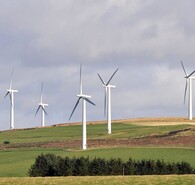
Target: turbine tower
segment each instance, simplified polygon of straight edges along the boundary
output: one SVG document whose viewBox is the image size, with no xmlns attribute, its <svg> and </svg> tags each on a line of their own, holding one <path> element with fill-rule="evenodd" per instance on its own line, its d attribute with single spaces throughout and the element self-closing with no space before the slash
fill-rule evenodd
<svg viewBox="0 0 195 185">
<path fill-rule="evenodd" d="M 4 98 L 6 98 L 9 94 L 10 98 L 10 130 L 14 129 L 14 93 L 16 93 L 19 91 L 17 90 L 12 89 L 12 80 L 14 69 L 13 67 L 11 75 L 10 85 L 9 89 L 6 90 L 7 92 Z"/>
<path fill-rule="evenodd" d="M 107 110 L 107 126 L 108 134 L 111 134 L 111 88 L 116 88 L 116 86 L 112 85 L 109 84 L 112 79 L 118 70 L 118 68 L 112 75 L 106 84 L 105 82 L 101 77 L 98 73 L 98 75 L 102 83 L 104 88 L 105 88 L 104 106 L 104 116 L 106 113 L 106 108 Z"/>
<path fill-rule="evenodd" d="M 83 94 L 82 85 L 82 65 L 80 65 L 80 94 L 76 95 L 78 96 L 78 100 L 77 101 L 69 118 L 69 120 L 70 120 L 72 116 L 80 101 L 81 99 L 82 101 L 82 127 L 83 131 L 82 135 L 83 133 L 82 140 L 82 149 L 85 150 L 87 149 L 87 142 L 86 127 L 86 102 L 87 102 L 95 106 L 95 104 L 91 101 L 88 99 L 91 98 L 91 97 L 92 96 Z"/>
<path fill-rule="evenodd" d="M 47 114 L 45 110 L 45 106 L 48 106 L 48 104 L 43 103 L 43 85 L 44 85 L 42 82 L 41 91 L 41 96 L 40 103 L 38 105 L 37 112 L 36 110 L 35 116 L 36 116 L 39 110 L 42 109 L 42 113 L 41 126 L 44 127 L 45 125 L 45 113 L 47 116 Z"/>
<path fill-rule="evenodd" d="M 181 64 L 184 72 L 186 76 L 183 78 L 186 78 L 185 90 L 184 93 L 184 103 L 185 105 L 186 93 L 187 95 L 188 83 L 189 85 L 189 90 L 188 105 L 188 119 L 191 120 L 193 119 L 192 110 L 192 81 L 193 79 L 194 81 L 195 77 L 191 76 L 195 73 L 195 71 L 194 71 L 188 75 L 187 71 L 186 70 L 182 61 L 181 60 Z"/>
</svg>

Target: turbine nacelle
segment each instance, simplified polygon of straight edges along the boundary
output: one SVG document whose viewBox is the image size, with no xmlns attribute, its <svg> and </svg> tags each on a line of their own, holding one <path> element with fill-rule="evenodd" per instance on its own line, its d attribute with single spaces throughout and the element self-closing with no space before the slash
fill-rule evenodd
<svg viewBox="0 0 195 185">
<path fill-rule="evenodd" d="M 188 76 L 183 78 L 189 79 L 191 79 L 195 80 L 195 77 L 193 76 Z"/>
<path fill-rule="evenodd" d="M 195 77 L 193 76 L 192 76 L 195 72 L 194 70 L 191 74 L 184 77 L 185 79 L 192 78 L 190 79 L 195 79 Z"/>
<path fill-rule="evenodd" d="M 9 89 L 5 90 L 10 93 L 17 93 L 19 91 L 17 90 Z"/>
<path fill-rule="evenodd" d="M 101 85 L 105 88 L 116 88 L 116 86 L 114 85 Z"/>
<path fill-rule="evenodd" d="M 78 94 L 77 97 L 82 98 L 91 98 L 91 96 L 90 95 Z"/>
<path fill-rule="evenodd" d="M 48 106 L 48 104 L 40 103 L 37 105 L 45 107 L 46 106 Z"/>
</svg>

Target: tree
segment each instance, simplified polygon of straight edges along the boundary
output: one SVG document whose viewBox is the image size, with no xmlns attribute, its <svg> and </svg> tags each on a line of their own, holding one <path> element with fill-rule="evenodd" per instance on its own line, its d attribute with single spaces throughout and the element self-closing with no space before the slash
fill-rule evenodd
<svg viewBox="0 0 195 185">
<path fill-rule="evenodd" d="M 58 170 L 58 175 L 61 176 L 72 176 L 73 174 L 74 169 L 75 167 L 74 160 L 69 158 L 70 157 L 64 157 L 66 158 L 61 158 L 59 161 L 58 168 L 57 172 Z"/>
<path fill-rule="evenodd" d="M 89 169 L 88 171 L 89 167 L 89 157 L 85 158 L 83 157 L 78 158 L 76 159 L 75 157 L 75 165 L 73 175 L 76 176 L 82 176 L 89 175 Z"/>
<path fill-rule="evenodd" d="M 192 174 L 193 172 L 193 168 L 186 162 L 180 162 L 182 163 L 178 163 L 176 164 L 178 171 L 179 174 Z"/>
<path fill-rule="evenodd" d="M 124 170 L 124 175 L 150 175 L 154 174 L 158 175 L 169 174 L 191 174 L 195 172 L 193 168 L 186 162 L 170 163 L 166 163 L 160 160 L 155 161 L 153 160 L 145 160 L 137 161 L 130 159 L 125 163 L 119 158 L 112 158 L 107 160 L 102 158 L 94 158 L 93 160 L 89 160 L 89 157 L 85 158 L 84 157 L 72 158 L 67 157 L 63 158 L 59 156 L 56 156 L 52 154 L 41 154 L 35 159 L 35 163 L 31 167 L 28 172 L 29 176 L 73 176 L 100 175 L 122 175 Z"/>
<path fill-rule="evenodd" d="M 130 159 L 124 164 L 124 175 L 135 175 L 135 161 L 132 160 L 132 158 L 128 158 Z"/>
<path fill-rule="evenodd" d="M 43 154 L 39 155 L 36 159 L 34 164 L 33 164 L 28 172 L 29 176 L 57 176 L 58 160 L 59 162 L 60 157 L 56 157 L 55 155 L 51 154 Z"/>
<path fill-rule="evenodd" d="M 106 160 L 101 158 L 95 158 L 90 162 L 89 169 L 89 174 L 93 176 L 96 176 L 107 175 L 107 167 Z"/>
<path fill-rule="evenodd" d="M 156 163 L 156 174 L 159 175 L 167 174 L 167 166 L 164 161 L 157 160 Z"/>
<path fill-rule="evenodd" d="M 119 158 L 117 159 L 112 159 L 108 160 L 107 165 L 107 170 L 108 168 L 107 175 L 121 175 L 123 174 L 123 170 L 124 164 L 123 164 L 121 159 Z"/>
</svg>

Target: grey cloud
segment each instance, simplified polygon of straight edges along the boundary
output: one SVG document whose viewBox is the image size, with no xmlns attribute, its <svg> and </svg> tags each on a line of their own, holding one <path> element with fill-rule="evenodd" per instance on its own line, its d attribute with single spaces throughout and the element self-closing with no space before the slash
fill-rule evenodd
<svg viewBox="0 0 195 185">
<path fill-rule="evenodd" d="M 4 96 L 5 90 L 8 86 L 10 78 L 11 68 L 15 65 L 14 82 L 14 87 L 19 89 L 16 98 L 16 127 L 29 127 L 38 125 L 39 117 L 34 118 L 34 113 L 39 99 L 41 81 L 45 82 L 44 98 L 49 104 L 48 111 L 47 124 L 53 124 L 61 122 L 66 122 L 74 105 L 79 88 L 79 64 L 83 63 L 84 90 L 87 94 L 91 94 L 93 100 L 97 105 L 93 107 L 88 106 L 88 119 L 104 119 L 102 108 L 103 104 L 103 89 L 97 75 L 97 71 L 107 80 L 116 68 L 120 68 L 112 82 L 118 87 L 113 90 L 113 118 L 119 118 L 157 116 L 186 116 L 186 108 L 183 104 L 183 93 L 185 81 L 183 77 L 183 72 L 179 60 L 183 60 L 188 71 L 194 70 L 194 48 L 195 44 L 193 16 L 194 2 L 181 0 L 177 1 L 134 0 L 103 0 L 97 1 L 81 0 L 32 0 L 20 0 L 16 2 L 2 0 L 0 10 L 0 67 L 2 71 L 0 75 L 0 98 Z M 0 106 L 0 111 L 2 115 L 0 119 L 0 129 L 9 129 L 9 101 L 5 100 Z M 71 121 L 80 121 L 80 111 L 79 108 Z"/>
</svg>

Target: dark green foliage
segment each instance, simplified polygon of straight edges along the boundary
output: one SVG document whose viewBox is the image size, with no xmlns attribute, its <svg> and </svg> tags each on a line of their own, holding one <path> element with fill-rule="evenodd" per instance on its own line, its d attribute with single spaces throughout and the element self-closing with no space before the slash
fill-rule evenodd
<svg viewBox="0 0 195 185">
<path fill-rule="evenodd" d="M 10 141 L 6 140 L 2 143 L 5 144 L 10 144 Z"/>
<path fill-rule="evenodd" d="M 136 170 L 135 163 L 136 165 L 135 161 L 132 160 L 132 158 L 128 158 L 130 159 L 124 164 L 124 175 L 135 175 L 136 174 Z"/>
<path fill-rule="evenodd" d="M 166 173 L 164 174 L 179 174 L 178 169 L 175 163 L 169 163 L 171 164 L 167 164 L 166 167 Z"/>
<path fill-rule="evenodd" d="M 76 176 L 84 176 L 89 175 L 89 158 L 80 157 L 78 158 L 74 158 L 75 162 L 74 164 L 74 168 L 73 175 Z"/>
<path fill-rule="evenodd" d="M 127 162 L 123 162 L 120 158 L 113 158 L 108 160 L 101 158 L 88 159 L 90 157 L 84 158 L 85 157 L 71 158 L 67 157 L 63 158 L 52 154 L 48 154 L 44 155 L 42 154 L 36 158 L 35 163 L 31 167 L 29 171 L 29 176 L 90 176 L 95 176 L 118 175 L 133 175 L 152 175 L 157 174 L 155 175 L 176 174 L 190 174 L 194 173 L 194 169 L 186 162 L 176 163 L 167 163 L 163 161 L 159 160 L 156 161 L 152 160 L 147 160 L 135 161 L 130 158 Z"/>
<path fill-rule="evenodd" d="M 121 159 L 119 158 L 117 159 L 111 159 L 107 161 L 107 175 L 122 175 L 123 167 L 124 166 Z"/>
<path fill-rule="evenodd" d="M 192 167 L 186 162 L 180 162 L 182 163 L 177 163 L 176 165 L 178 170 L 178 174 L 192 174 L 194 171 Z"/>
<path fill-rule="evenodd" d="M 154 161 L 152 160 L 149 160 L 145 161 L 145 163 L 143 167 L 142 173 L 146 175 L 151 175 L 155 173 L 156 169 L 156 165 Z"/>
<path fill-rule="evenodd" d="M 58 167 L 58 175 L 61 176 L 73 176 L 74 167 L 75 165 L 74 160 L 67 157 L 63 158 L 62 158 L 57 162 L 59 162 Z"/>
<path fill-rule="evenodd" d="M 164 161 L 157 160 L 156 163 L 156 173 L 157 175 L 161 175 L 168 174 L 167 171 L 167 166 Z"/>
<path fill-rule="evenodd" d="M 89 169 L 89 174 L 92 176 L 98 176 L 107 175 L 107 166 L 106 162 L 107 163 L 105 159 L 99 158 L 95 158 L 90 162 Z"/>
<path fill-rule="evenodd" d="M 33 164 L 28 172 L 29 174 L 29 176 L 57 176 L 58 174 L 57 172 L 59 161 L 61 158 L 62 157 L 58 157 L 52 154 L 41 154 L 41 155 L 37 157 L 34 164 Z"/>
</svg>

